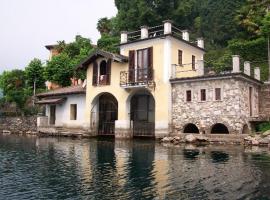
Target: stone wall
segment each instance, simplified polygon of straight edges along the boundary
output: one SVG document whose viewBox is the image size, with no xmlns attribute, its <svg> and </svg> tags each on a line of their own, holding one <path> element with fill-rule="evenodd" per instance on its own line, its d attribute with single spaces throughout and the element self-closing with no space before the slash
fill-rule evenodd
<svg viewBox="0 0 270 200">
<path fill-rule="evenodd" d="M 4 130 L 9 131 L 12 133 L 17 133 L 24 134 L 27 132 L 36 132 L 37 128 L 37 117 L 35 116 L 31 117 L 0 117 L 0 133 L 4 132 L 2 131 Z"/>
<path fill-rule="evenodd" d="M 260 94 L 260 104 L 259 108 L 260 114 L 262 118 L 270 119 L 270 82 L 267 83 L 266 83 L 261 87 Z"/>
<path fill-rule="evenodd" d="M 198 81 L 191 81 L 183 83 L 179 82 L 172 85 L 172 113 L 173 133 L 183 133 L 185 127 L 188 123 L 192 123 L 196 125 L 201 133 L 210 134 L 213 126 L 217 123 L 223 123 L 228 129 L 230 134 L 242 134 L 245 124 L 250 128 L 249 119 L 250 121 L 249 91 L 249 87 L 253 87 L 252 109 L 253 117 L 258 117 L 259 113 L 259 102 L 258 96 L 259 86 L 251 81 L 247 81 L 234 78 L 223 79 Z M 221 88 L 222 101 L 214 101 L 214 94 L 215 88 Z M 200 89 L 206 89 L 207 99 L 204 103 L 200 101 Z M 192 90 L 192 102 L 186 102 L 186 90 Z"/>
</svg>

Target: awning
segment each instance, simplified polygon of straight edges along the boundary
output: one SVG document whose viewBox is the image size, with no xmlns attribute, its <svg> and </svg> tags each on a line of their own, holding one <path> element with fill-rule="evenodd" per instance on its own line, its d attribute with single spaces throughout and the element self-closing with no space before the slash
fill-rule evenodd
<svg viewBox="0 0 270 200">
<path fill-rule="evenodd" d="M 43 99 L 41 100 L 36 102 L 35 104 L 59 104 L 63 103 L 66 99 L 67 98 L 53 98 L 51 99 Z"/>
</svg>

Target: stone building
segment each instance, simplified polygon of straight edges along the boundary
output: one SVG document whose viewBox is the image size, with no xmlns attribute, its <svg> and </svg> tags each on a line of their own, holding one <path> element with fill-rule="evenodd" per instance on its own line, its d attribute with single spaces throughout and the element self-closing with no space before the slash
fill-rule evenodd
<svg viewBox="0 0 270 200">
<path fill-rule="evenodd" d="M 72 104 L 80 105 L 80 109 L 75 109 L 74 115 L 80 116 L 80 120 L 74 121 L 72 116 L 68 117 L 63 123 L 52 123 L 48 125 L 69 127 L 80 126 L 92 136 L 113 136 L 117 138 L 150 137 L 160 138 L 171 134 L 194 133 L 208 134 L 212 133 L 229 134 L 236 134 L 249 133 L 255 123 L 263 121 L 269 113 L 270 108 L 269 99 L 270 86 L 260 81 L 260 69 L 255 67 L 254 77 L 251 76 L 251 67 L 249 62 L 245 62 L 243 72 L 240 71 L 240 56 L 233 56 L 233 64 L 232 71 L 218 74 L 205 74 L 204 61 L 204 42 L 202 38 L 198 38 L 196 42 L 190 40 L 188 31 L 179 29 L 170 21 L 164 21 L 163 25 L 152 27 L 142 26 L 140 31 L 121 32 L 120 54 L 97 50 L 92 53 L 78 65 L 77 70 L 86 70 L 85 90 L 79 101 L 74 103 L 69 101 L 75 95 L 65 97 L 60 103 L 42 98 L 41 103 L 46 104 L 48 108 L 46 113 L 47 119 L 54 119 L 55 107 L 63 108 L 57 110 L 60 119 L 72 112 Z M 55 46 L 48 46 L 52 56 L 58 52 L 54 52 Z M 61 106 L 64 102 L 66 106 Z"/>
</svg>

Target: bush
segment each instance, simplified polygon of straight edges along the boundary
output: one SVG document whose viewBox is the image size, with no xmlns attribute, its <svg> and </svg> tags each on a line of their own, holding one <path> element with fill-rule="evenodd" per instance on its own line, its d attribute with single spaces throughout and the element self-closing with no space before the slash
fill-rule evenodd
<svg viewBox="0 0 270 200">
<path fill-rule="evenodd" d="M 270 130 L 270 122 L 265 122 L 258 125 L 258 131 L 260 132 L 264 132 L 268 130 Z"/>
</svg>

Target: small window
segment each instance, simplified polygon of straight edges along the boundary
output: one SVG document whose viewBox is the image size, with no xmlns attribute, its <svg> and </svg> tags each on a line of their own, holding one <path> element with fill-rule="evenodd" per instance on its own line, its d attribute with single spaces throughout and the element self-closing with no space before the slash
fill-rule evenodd
<svg viewBox="0 0 270 200">
<path fill-rule="evenodd" d="M 77 120 L 77 104 L 70 104 L 70 120 Z"/>
<path fill-rule="evenodd" d="M 183 64 L 182 60 L 183 62 L 182 58 L 183 60 L 182 56 L 183 58 L 183 52 L 180 50 L 178 50 L 178 63 L 180 66 Z"/>
<path fill-rule="evenodd" d="M 200 92 L 201 101 L 206 101 L 206 89 L 201 89 Z"/>
<path fill-rule="evenodd" d="M 215 101 L 221 101 L 221 88 L 215 88 Z"/>
<path fill-rule="evenodd" d="M 192 70 L 195 70 L 195 57 L 196 56 L 192 55 Z"/>
<path fill-rule="evenodd" d="M 187 102 L 191 102 L 192 100 L 192 94 L 191 90 L 187 90 L 186 93 L 186 100 Z"/>
</svg>

